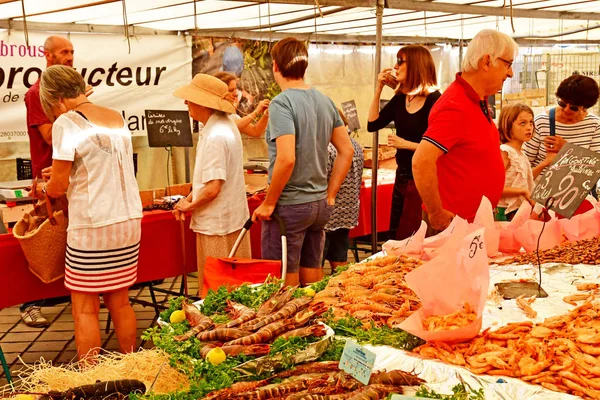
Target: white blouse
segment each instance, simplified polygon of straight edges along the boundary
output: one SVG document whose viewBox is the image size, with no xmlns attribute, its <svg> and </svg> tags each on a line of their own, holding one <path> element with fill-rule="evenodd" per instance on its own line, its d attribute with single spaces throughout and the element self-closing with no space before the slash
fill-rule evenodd
<svg viewBox="0 0 600 400">
<path fill-rule="evenodd" d="M 507 144 L 501 144 L 500 149 L 507 153 L 510 163 L 509 167 L 506 171 L 505 183 L 505 187 L 521 188 L 525 188 L 531 193 L 534 187 L 533 173 L 528 158 L 524 153 L 520 153 L 512 147 Z M 498 204 L 499 207 L 506 208 L 505 214 L 507 214 L 518 209 L 524 200 L 524 196 L 502 196 Z"/>
<path fill-rule="evenodd" d="M 68 230 L 84 228 L 96 228 L 142 217 L 142 207 L 134 171 L 131 132 L 125 127 L 114 129 L 94 125 L 73 110 L 60 116 L 54 123 L 52 129 L 53 151 L 53 160 L 73 161 L 67 195 L 69 203 L 69 225 Z"/>
<path fill-rule="evenodd" d="M 224 182 L 218 195 L 215 199 L 195 209 L 192 214 L 191 227 L 193 231 L 207 235 L 214 235 L 223 236 L 241 229 L 249 216 L 249 211 L 246 197 L 243 166 L 243 157 L 242 140 L 238 128 L 230 118 L 213 114 L 202 129 L 196 151 L 196 159 L 194 171 L 192 201 L 196 200 L 202 188 L 211 180 L 223 180 Z"/>
</svg>

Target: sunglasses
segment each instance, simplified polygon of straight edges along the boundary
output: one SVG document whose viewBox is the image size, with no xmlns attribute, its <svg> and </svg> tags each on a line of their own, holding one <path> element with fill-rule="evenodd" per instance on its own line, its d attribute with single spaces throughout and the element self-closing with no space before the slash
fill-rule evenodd
<svg viewBox="0 0 600 400">
<path fill-rule="evenodd" d="M 397 65 L 400 66 L 404 63 L 407 62 L 407 61 L 401 58 L 397 58 Z"/>
<path fill-rule="evenodd" d="M 568 104 L 561 100 L 557 100 L 557 103 L 559 107 L 563 108 L 567 108 L 567 104 L 569 106 L 568 108 L 572 111 L 577 112 L 584 108 L 583 106 L 579 106 Z"/>
</svg>

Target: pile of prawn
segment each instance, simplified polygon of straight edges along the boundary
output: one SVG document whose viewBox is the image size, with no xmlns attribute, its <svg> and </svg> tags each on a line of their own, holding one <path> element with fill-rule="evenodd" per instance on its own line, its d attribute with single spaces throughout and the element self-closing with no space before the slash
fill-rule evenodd
<svg viewBox="0 0 600 400">
<path fill-rule="evenodd" d="M 262 356 L 268 354 L 270 350 L 269 344 L 280 337 L 287 339 L 293 336 L 302 337 L 320 337 L 326 335 L 326 327 L 321 324 L 313 324 L 318 316 L 328 310 L 323 303 L 312 303 L 312 298 L 306 296 L 290 300 L 297 287 L 283 287 L 268 300 L 257 310 L 229 301 L 227 311 L 232 319 L 227 323 L 218 325 L 209 317 L 202 314 L 198 308 L 183 301 L 182 306 L 191 329 L 183 335 L 175 336 L 174 340 L 181 342 L 195 337 L 204 344 L 199 353 L 205 358 L 209 351 L 216 347 L 220 347 L 228 356 L 246 355 L 251 356 Z"/>
<path fill-rule="evenodd" d="M 208 394 L 203 400 L 248 400 L 252 399 L 263 400 L 269 399 L 302 400 L 340 400 L 344 399 L 363 400 L 370 400 L 385 399 L 391 393 L 403 394 L 402 386 L 418 386 L 425 382 L 414 374 L 402 372 L 398 370 L 374 372 L 370 378 L 369 384 L 365 385 L 338 368 L 339 361 L 325 361 L 299 365 L 292 369 L 278 373 L 264 380 L 234 383 L 230 388 L 218 390 Z"/>
<path fill-rule="evenodd" d="M 369 328 L 373 322 L 376 326 L 388 325 L 393 328 L 403 321 L 421 306 L 420 301 L 413 291 L 408 287 L 404 279 L 405 275 L 421 265 L 422 261 L 408 257 L 404 255 L 379 257 L 367 262 L 353 265 L 340 274 L 331 278 L 325 289 L 315 296 L 314 301 L 322 303 L 331 308 L 335 319 L 345 318 L 348 314 L 362 321 Z"/>
<path fill-rule="evenodd" d="M 534 324 L 530 321 L 518 323 L 511 323 L 492 332 L 488 329 L 469 342 L 457 344 L 435 343 L 428 343 L 412 350 L 425 357 L 436 358 L 445 362 L 465 367 L 475 374 L 499 375 L 519 378 L 531 384 L 537 384 L 554 391 L 568 393 L 590 399 L 600 399 L 600 304 L 588 301 L 566 314 L 549 318 L 539 324 Z"/>
<path fill-rule="evenodd" d="M 477 320 L 477 315 L 469 304 L 466 302 L 462 309 L 447 315 L 441 316 L 430 316 L 423 320 L 423 329 L 430 331 L 455 330 L 470 324 Z"/>
</svg>

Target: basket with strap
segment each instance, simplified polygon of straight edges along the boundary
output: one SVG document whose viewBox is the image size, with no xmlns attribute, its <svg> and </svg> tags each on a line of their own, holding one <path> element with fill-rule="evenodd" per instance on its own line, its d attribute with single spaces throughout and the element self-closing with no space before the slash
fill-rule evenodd
<svg viewBox="0 0 600 400">
<path fill-rule="evenodd" d="M 35 206 L 33 210 L 26 214 L 17 223 L 13 229 L 13 235 L 19 242 L 25 256 L 28 261 L 30 271 L 44 283 L 50 283 L 62 278 L 65 272 L 65 258 L 68 221 L 66 196 L 58 199 L 50 199 L 47 195 L 45 200 Z"/>
</svg>

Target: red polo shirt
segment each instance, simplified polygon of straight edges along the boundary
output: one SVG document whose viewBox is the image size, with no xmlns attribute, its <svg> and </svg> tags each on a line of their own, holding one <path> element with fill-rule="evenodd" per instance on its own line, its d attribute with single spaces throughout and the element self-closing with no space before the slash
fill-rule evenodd
<svg viewBox="0 0 600 400">
<path fill-rule="evenodd" d="M 40 132 L 38 126 L 52 123 L 45 114 L 40 101 L 40 80 L 30 87 L 25 96 L 25 102 L 27 110 L 27 121 L 28 133 L 30 144 L 30 153 L 32 165 L 32 174 L 39 175 L 43 169 L 52 165 L 52 145 L 47 143 Z"/>
<path fill-rule="evenodd" d="M 492 207 L 496 207 L 504 188 L 505 172 L 500 149 L 499 133 L 489 113 L 486 101 L 481 100 L 473 88 L 458 73 L 454 81 L 435 104 L 430 112 L 428 129 L 423 138 L 442 150 L 445 154 L 438 158 L 437 163 L 438 186 L 443 207 L 472 223 L 483 195 L 491 201 Z"/>
</svg>

